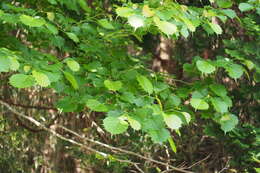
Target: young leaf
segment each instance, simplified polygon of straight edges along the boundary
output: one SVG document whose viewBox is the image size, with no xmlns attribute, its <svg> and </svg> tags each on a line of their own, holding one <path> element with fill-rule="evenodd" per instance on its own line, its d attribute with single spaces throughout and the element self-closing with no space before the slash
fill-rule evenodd
<svg viewBox="0 0 260 173">
<path fill-rule="evenodd" d="M 222 8 L 228 8 L 232 7 L 233 4 L 231 0 L 217 0 L 217 5 Z"/>
<path fill-rule="evenodd" d="M 167 35 L 171 35 L 177 32 L 177 26 L 175 24 L 165 21 L 160 21 L 156 23 L 156 25 L 161 31 Z"/>
<path fill-rule="evenodd" d="M 120 7 L 116 9 L 116 12 L 118 16 L 123 17 L 128 17 L 132 15 L 133 15 L 133 10 L 131 8 L 125 7 Z"/>
<path fill-rule="evenodd" d="M 20 18 L 20 20 L 22 23 L 31 27 L 40 27 L 44 25 L 46 24 L 44 23 L 46 23 L 44 19 L 39 17 L 33 17 L 26 15 L 21 15 Z"/>
<path fill-rule="evenodd" d="M 75 34 L 70 32 L 66 32 L 67 36 L 76 43 L 80 42 L 79 41 L 79 37 L 78 39 L 77 35 L 75 35 Z"/>
<path fill-rule="evenodd" d="M 230 131 L 235 128 L 235 127 L 238 123 L 238 120 L 237 116 L 236 116 L 232 114 L 225 114 L 220 120 L 221 128 L 225 133 Z"/>
<path fill-rule="evenodd" d="M 57 35 L 58 34 L 58 30 L 57 27 L 49 23 L 47 23 L 46 26 L 47 28 L 52 34 Z"/>
<path fill-rule="evenodd" d="M 150 9 L 148 5 L 144 5 L 142 11 L 143 16 L 148 17 L 152 17 L 154 14 L 154 12 Z"/>
<path fill-rule="evenodd" d="M 214 23 L 209 23 L 210 26 L 213 31 L 217 34 L 222 34 L 223 30 L 222 29 L 218 24 Z"/>
<path fill-rule="evenodd" d="M 104 126 L 105 130 L 106 130 L 112 134 L 120 134 L 124 132 L 128 129 L 128 123 L 126 121 L 116 117 L 106 117 L 103 121 Z"/>
<path fill-rule="evenodd" d="M 222 113 L 228 112 L 228 105 L 220 98 L 216 98 L 218 97 L 214 98 L 211 98 L 211 101 L 214 107 L 217 112 Z"/>
<path fill-rule="evenodd" d="M 15 74 L 11 76 L 9 80 L 11 85 L 17 88 L 26 88 L 30 87 L 34 85 L 34 78 L 30 75 L 19 74 Z"/>
<path fill-rule="evenodd" d="M 239 7 L 239 10 L 243 12 L 251 10 L 254 8 L 251 4 L 245 3 L 240 3 L 238 9 Z"/>
<path fill-rule="evenodd" d="M 236 17 L 237 16 L 235 11 L 230 9 L 225 9 L 221 11 L 230 18 L 232 19 Z"/>
<path fill-rule="evenodd" d="M 107 112 L 108 110 L 108 109 L 105 105 L 101 103 L 97 100 L 93 99 L 89 99 L 88 101 L 87 99 L 86 105 L 87 107 L 94 111 L 99 112 Z"/>
<path fill-rule="evenodd" d="M 128 121 L 131 127 L 135 130 L 140 130 L 141 128 L 141 124 L 136 120 L 130 117 L 128 117 Z"/>
<path fill-rule="evenodd" d="M 106 19 L 102 19 L 98 20 L 98 22 L 103 28 L 112 30 L 115 29 L 113 25 Z"/>
<path fill-rule="evenodd" d="M 77 72 L 75 71 L 79 71 L 80 67 L 81 66 L 77 63 L 79 62 L 74 61 L 76 60 L 70 59 L 66 61 L 66 63 L 71 70 Z"/>
<path fill-rule="evenodd" d="M 226 68 L 227 71 L 229 76 L 233 78 L 234 79 L 240 78 L 243 74 L 243 67 L 241 65 L 235 64 L 233 64 L 227 67 Z"/>
<path fill-rule="evenodd" d="M 207 110 L 209 107 L 208 103 L 201 99 L 193 98 L 192 98 L 190 102 L 191 106 L 197 110 Z"/>
<path fill-rule="evenodd" d="M 141 16 L 137 15 L 133 15 L 133 16 L 128 17 L 128 22 L 131 26 L 135 28 L 135 30 L 140 27 L 144 26 L 144 18 Z"/>
<path fill-rule="evenodd" d="M 227 95 L 227 91 L 225 87 L 223 85 L 217 84 L 213 84 L 209 86 L 210 88 L 217 96 L 224 97 Z"/>
<path fill-rule="evenodd" d="M 8 58 L 4 56 L 0 56 L 0 72 L 8 72 L 10 68 L 11 63 L 9 58 Z"/>
<path fill-rule="evenodd" d="M 196 63 L 197 68 L 203 73 L 209 74 L 214 72 L 216 69 L 215 67 L 206 61 L 200 60 L 199 59 Z"/>
<path fill-rule="evenodd" d="M 33 78 L 34 77 L 37 84 L 43 87 L 46 87 L 50 85 L 50 81 L 47 75 L 41 72 L 33 71 L 32 74 Z"/>
<path fill-rule="evenodd" d="M 14 71 L 18 70 L 20 66 L 19 61 L 18 63 L 17 58 L 13 57 L 8 57 L 10 61 L 10 69 Z"/>
<path fill-rule="evenodd" d="M 63 72 L 65 76 L 65 77 L 70 83 L 75 90 L 79 89 L 78 83 L 77 82 L 74 76 L 68 72 Z"/>
<path fill-rule="evenodd" d="M 180 128 L 182 126 L 182 122 L 181 118 L 174 114 L 171 114 L 167 115 L 169 114 L 164 114 L 164 120 L 167 126 L 172 129 L 176 130 Z"/>
<path fill-rule="evenodd" d="M 170 134 L 168 130 L 164 128 L 163 128 L 159 130 L 152 130 L 148 131 L 148 132 L 151 137 L 153 142 L 157 143 L 161 143 L 166 141 L 170 136 Z"/>
<path fill-rule="evenodd" d="M 137 80 L 142 88 L 143 88 L 143 90 L 150 94 L 154 93 L 153 92 L 153 86 L 149 79 L 142 75 L 138 75 L 137 78 Z"/>
<path fill-rule="evenodd" d="M 112 91 L 116 91 L 122 88 L 122 82 L 120 81 L 115 81 L 105 80 L 104 83 L 105 87 Z"/>
<path fill-rule="evenodd" d="M 171 148 L 174 153 L 178 152 L 177 151 L 176 145 L 175 144 L 171 136 L 170 138 L 168 138 L 169 143 Z"/>
</svg>

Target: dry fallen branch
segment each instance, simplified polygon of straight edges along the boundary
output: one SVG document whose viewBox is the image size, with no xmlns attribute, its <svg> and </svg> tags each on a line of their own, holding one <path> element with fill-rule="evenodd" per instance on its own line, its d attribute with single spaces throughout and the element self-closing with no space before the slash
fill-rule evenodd
<svg viewBox="0 0 260 173">
<path fill-rule="evenodd" d="M 86 145 L 75 141 L 71 139 L 69 139 L 65 137 L 53 130 L 40 123 L 40 122 L 31 117 L 19 112 L 14 109 L 8 104 L 0 100 L 0 104 L 4 106 L 10 110 L 10 111 L 19 116 L 29 121 L 39 127 L 59 138 L 70 143 L 81 147 L 86 149 L 90 151 L 101 155 L 105 157 L 107 157 L 109 154 L 104 153 L 90 147 L 86 146 Z M 111 146 L 107 144 L 102 143 L 98 141 L 93 140 L 82 136 L 75 132 L 62 126 L 58 126 L 61 128 L 67 131 L 84 140 L 97 144 L 97 145 L 105 147 L 111 150 L 117 151 L 131 155 L 138 157 L 144 160 L 171 168 L 174 171 L 178 171 L 184 173 L 194 173 L 180 168 L 175 167 L 163 162 L 146 157 L 136 153 L 119 148 Z M 117 161 L 122 162 L 128 163 L 133 165 L 136 167 L 137 165 L 138 164 L 127 160 L 124 160 L 116 159 Z"/>
</svg>

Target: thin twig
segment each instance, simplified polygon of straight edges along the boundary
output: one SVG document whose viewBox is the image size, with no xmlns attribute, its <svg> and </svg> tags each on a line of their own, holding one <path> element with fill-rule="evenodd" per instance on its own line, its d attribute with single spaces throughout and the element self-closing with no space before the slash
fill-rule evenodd
<svg viewBox="0 0 260 173">
<path fill-rule="evenodd" d="M 73 131 L 63 126 L 59 125 L 56 127 L 59 127 L 68 132 L 69 132 L 74 135 L 82 139 L 96 144 L 107 148 L 111 150 L 120 151 L 120 152 L 135 156 L 148 161 L 162 165 L 167 167 L 167 166 L 171 168 L 173 170 L 185 173 L 192 173 L 192 172 L 181 169 L 170 165 L 166 163 L 160 162 L 162 161 L 155 160 L 151 158 L 146 157 L 131 151 L 129 151 L 116 147 L 111 146 L 107 144 L 97 141 L 84 137 Z"/>
<path fill-rule="evenodd" d="M 139 172 L 144 173 L 144 171 L 136 164 L 134 164 L 135 167 Z"/>
<path fill-rule="evenodd" d="M 196 165 L 197 165 L 206 160 L 212 155 L 210 154 L 203 159 L 195 163 L 188 167 L 186 168 L 189 169 L 195 166 Z"/>
<path fill-rule="evenodd" d="M 69 139 L 59 134 L 55 131 L 46 127 L 42 124 L 33 118 L 25 115 L 19 112 L 14 109 L 8 104 L 0 100 L 0 104 L 1 104 L 6 107 L 11 111 L 17 115 L 24 118 L 28 120 L 37 126 L 49 132 L 55 136 L 63 140 L 79 146 L 95 153 L 97 153 L 106 157 L 108 156 L 108 154 L 98 151 L 83 144 L 77 142 L 71 139 Z M 119 148 L 115 147 L 102 143 L 98 141 L 95 141 L 91 139 L 83 137 L 77 133 L 62 126 L 60 126 L 60 127 L 69 132 L 77 136 L 90 142 L 94 143 L 98 145 L 103 146 L 111 150 L 116 150 L 121 152 L 124 153 L 138 157 L 145 160 L 171 168 L 173 170 L 178 171 L 184 173 L 193 173 L 193 172 L 182 169 L 175 167 L 163 162 L 146 157 L 136 153 Z M 131 163 L 133 162 L 127 161 L 123 161 L 127 163 Z"/>
</svg>

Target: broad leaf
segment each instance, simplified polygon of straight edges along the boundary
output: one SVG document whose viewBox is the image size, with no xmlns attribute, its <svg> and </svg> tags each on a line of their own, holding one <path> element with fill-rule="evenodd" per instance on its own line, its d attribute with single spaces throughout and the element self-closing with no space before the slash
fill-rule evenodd
<svg viewBox="0 0 260 173">
<path fill-rule="evenodd" d="M 177 32 L 177 26 L 175 24 L 165 21 L 159 21 L 161 22 L 157 22 L 156 24 L 159 29 L 164 33 L 167 35 L 171 35 Z"/>
<path fill-rule="evenodd" d="M 243 70 L 244 70 L 242 66 L 237 64 L 233 64 L 227 67 L 226 68 L 227 71 L 229 76 L 235 79 L 240 78 L 243 74 Z"/>
<path fill-rule="evenodd" d="M 0 72 L 8 72 L 10 68 L 11 63 L 9 58 L 8 58 L 4 56 L 0 56 Z"/>
<path fill-rule="evenodd" d="M 196 63 L 197 68 L 203 73 L 209 74 L 214 72 L 216 69 L 215 67 L 208 62 L 206 61 L 200 60 L 199 59 Z"/>
<path fill-rule="evenodd" d="M 107 112 L 108 110 L 108 108 L 106 107 L 107 106 L 101 103 L 97 100 L 93 99 L 89 99 L 88 101 L 87 99 L 86 105 L 87 107 L 94 111 L 99 112 Z"/>
<path fill-rule="evenodd" d="M 40 27 L 44 25 L 46 24 L 44 23 L 46 23 L 44 19 L 39 17 L 33 17 L 26 15 L 21 15 L 20 18 L 20 20 L 22 23 L 31 27 Z"/>
<path fill-rule="evenodd" d="M 111 116 L 107 117 L 103 120 L 103 124 L 106 131 L 110 132 L 112 134 L 120 134 L 124 132 L 128 129 L 128 123 L 126 121 L 116 117 L 109 117 Z"/>
<path fill-rule="evenodd" d="M 135 28 L 135 30 L 140 27 L 144 26 L 144 18 L 141 16 L 137 15 L 133 15 L 133 16 L 128 17 L 128 22 L 131 26 Z"/>
<path fill-rule="evenodd" d="M 113 25 L 106 19 L 102 19 L 98 20 L 98 23 L 104 28 L 112 30 L 115 29 Z"/>
<path fill-rule="evenodd" d="M 221 128 L 225 133 L 230 131 L 233 130 L 238 123 L 238 119 L 237 116 L 236 116 L 232 114 L 225 114 L 220 120 Z"/>
<path fill-rule="evenodd" d="M 182 122 L 181 118 L 174 114 L 164 114 L 164 120 L 167 126 L 172 129 L 176 130 L 178 129 L 182 126 Z"/>
<path fill-rule="evenodd" d="M 122 88 L 122 82 L 121 81 L 117 81 L 105 80 L 104 83 L 105 87 L 112 91 L 117 91 Z"/>
<path fill-rule="evenodd" d="M 224 102 L 221 98 L 217 98 L 218 97 L 214 98 L 211 98 L 211 101 L 216 111 L 220 113 L 224 113 L 228 112 L 228 108 L 229 106 L 225 103 L 227 102 Z"/>
<path fill-rule="evenodd" d="M 66 32 L 67 36 L 72 40 L 77 43 L 79 42 L 79 39 L 76 34 L 70 32 Z"/>
<path fill-rule="evenodd" d="M 219 27 L 221 26 L 215 23 L 209 23 L 210 26 L 213 31 L 217 34 L 222 34 L 223 31 L 221 27 Z"/>
<path fill-rule="evenodd" d="M 170 136 L 170 134 L 168 130 L 164 128 L 163 128 L 159 130 L 154 130 L 148 131 L 148 132 L 151 137 L 153 141 L 153 142 L 157 143 L 161 143 L 167 141 L 167 140 Z"/>
<path fill-rule="evenodd" d="M 209 86 L 210 88 L 217 96 L 224 97 L 227 95 L 227 91 L 225 87 L 223 85 L 217 84 L 213 84 Z"/>
<path fill-rule="evenodd" d="M 205 101 L 201 99 L 193 98 L 192 98 L 190 102 L 191 106 L 197 110 L 207 110 L 209 107 L 208 103 Z"/>
<path fill-rule="evenodd" d="M 239 7 L 239 10 L 243 12 L 251 10 L 254 8 L 251 4 L 245 3 L 240 3 L 238 9 Z"/>
<path fill-rule="evenodd" d="M 66 61 L 66 63 L 71 70 L 74 71 L 79 71 L 80 67 L 80 66 L 77 61 L 73 60 L 74 59 L 70 59 Z"/>
<path fill-rule="evenodd" d="M 218 0 L 216 1 L 218 6 L 222 8 L 228 8 L 232 6 L 233 4 L 231 0 Z"/>
<path fill-rule="evenodd" d="M 142 75 L 138 75 L 137 78 L 137 80 L 142 88 L 143 88 L 143 90 L 150 94 L 154 93 L 153 92 L 153 86 L 149 79 Z"/>
<path fill-rule="evenodd" d="M 47 75 L 41 72 L 35 71 L 33 71 L 32 74 L 33 78 L 34 77 L 37 84 L 43 87 L 46 87 L 50 85 L 50 81 Z"/>
<path fill-rule="evenodd" d="M 140 130 L 141 128 L 141 124 L 136 120 L 130 117 L 128 117 L 128 121 L 131 127 L 135 130 Z"/>
<path fill-rule="evenodd" d="M 143 16 L 148 17 L 152 17 L 155 13 L 150 9 L 148 5 L 144 5 L 142 11 Z"/>
<path fill-rule="evenodd" d="M 69 81 L 73 88 L 77 90 L 78 89 L 79 89 L 78 83 L 74 76 L 70 73 L 68 72 L 63 72 L 66 79 Z"/>
<path fill-rule="evenodd" d="M 11 76 L 9 80 L 11 85 L 17 88 L 26 88 L 30 87 L 34 85 L 34 78 L 30 75 L 19 74 L 15 74 Z"/>
</svg>

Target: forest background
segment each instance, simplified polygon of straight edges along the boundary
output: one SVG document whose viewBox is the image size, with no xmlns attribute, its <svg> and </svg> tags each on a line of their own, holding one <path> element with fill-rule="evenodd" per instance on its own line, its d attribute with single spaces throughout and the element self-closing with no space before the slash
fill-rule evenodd
<svg viewBox="0 0 260 173">
<path fill-rule="evenodd" d="M 0 173 L 101 173 L 106 172 L 123 173 L 127 172 L 156 173 L 176 172 L 227 173 L 260 173 L 260 83 L 260 4 L 259 0 L 131 0 L 1 0 L 0 5 L 0 167 Z"/>
</svg>

